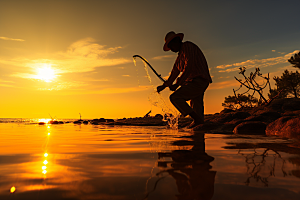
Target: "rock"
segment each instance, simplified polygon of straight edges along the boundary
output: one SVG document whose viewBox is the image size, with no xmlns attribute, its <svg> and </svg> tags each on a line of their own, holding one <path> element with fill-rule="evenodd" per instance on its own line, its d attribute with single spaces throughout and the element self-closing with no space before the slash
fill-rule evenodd
<svg viewBox="0 0 300 200">
<path fill-rule="evenodd" d="M 153 117 L 156 118 L 163 119 L 163 115 L 159 114 L 157 114 Z"/>
<path fill-rule="evenodd" d="M 292 98 L 290 99 L 286 99 L 286 100 L 283 105 L 282 108 L 282 110 L 287 111 L 291 111 L 300 110 L 300 99 L 296 98 Z"/>
<path fill-rule="evenodd" d="M 106 119 L 106 123 L 111 123 L 116 121 L 113 119 Z"/>
<path fill-rule="evenodd" d="M 267 119 L 263 116 L 259 115 L 259 116 L 254 115 L 252 116 L 251 116 L 245 119 L 245 121 L 264 121 Z"/>
<path fill-rule="evenodd" d="M 267 125 L 262 122 L 258 121 L 246 121 L 236 126 L 233 131 L 235 135 L 236 134 L 239 134 L 244 135 L 242 134 L 251 135 L 265 135 L 266 126 Z"/>
<path fill-rule="evenodd" d="M 221 128 L 223 124 L 221 123 L 213 122 L 209 122 L 211 123 L 206 123 L 199 125 L 194 128 L 193 127 L 193 131 L 211 131 L 216 129 L 220 129 Z"/>
<path fill-rule="evenodd" d="M 285 99 L 274 99 L 267 107 L 272 110 L 281 111 L 282 109 L 282 107 L 285 101 Z"/>
<path fill-rule="evenodd" d="M 244 119 L 250 116 L 250 113 L 246 112 L 237 111 L 239 112 L 235 112 L 229 113 L 221 114 L 214 116 L 214 117 L 211 121 L 211 122 L 220 123 L 224 123 L 229 122 L 236 119 Z"/>
<path fill-rule="evenodd" d="M 265 122 L 269 123 L 281 117 L 281 114 L 277 112 L 272 111 L 260 110 L 256 112 L 255 115 L 253 115 L 245 119 L 245 121 L 258 121 Z"/>
<path fill-rule="evenodd" d="M 268 106 L 269 109 L 280 112 L 291 111 L 300 110 L 300 99 L 296 98 L 285 98 L 283 99 L 274 99 Z"/>
<path fill-rule="evenodd" d="M 269 124 L 266 129 L 266 134 L 270 136 L 273 135 L 286 138 L 293 138 L 300 139 L 300 117 L 286 116 L 284 116 Z"/>
<path fill-rule="evenodd" d="M 282 114 L 284 116 L 300 116 L 300 110 L 295 110 L 297 111 L 287 111 Z"/>
<path fill-rule="evenodd" d="M 236 126 L 241 123 L 245 121 L 242 119 L 234 119 L 228 122 L 223 123 L 226 124 L 231 124 Z"/>
<path fill-rule="evenodd" d="M 98 122 L 106 122 L 106 119 L 102 118 L 98 119 Z"/>
<path fill-rule="evenodd" d="M 228 109 L 227 108 L 223 109 L 220 113 L 221 114 L 234 112 L 234 110 L 232 109 Z"/>
<path fill-rule="evenodd" d="M 235 113 L 231 116 L 235 119 L 244 119 L 250 116 L 251 116 L 251 114 L 247 112 L 237 112 Z"/>
</svg>

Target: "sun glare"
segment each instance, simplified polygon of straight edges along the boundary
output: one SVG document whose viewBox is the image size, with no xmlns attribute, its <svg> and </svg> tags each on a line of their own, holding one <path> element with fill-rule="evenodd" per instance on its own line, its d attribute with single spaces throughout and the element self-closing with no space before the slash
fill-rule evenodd
<svg viewBox="0 0 300 200">
<path fill-rule="evenodd" d="M 37 67 L 37 72 L 36 79 L 42 80 L 46 82 L 52 82 L 54 78 L 55 79 L 57 75 L 55 74 L 55 70 L 51 68 L 51 64 L 42 64 L 42 66 L 38 68 Z"/>
</svg>

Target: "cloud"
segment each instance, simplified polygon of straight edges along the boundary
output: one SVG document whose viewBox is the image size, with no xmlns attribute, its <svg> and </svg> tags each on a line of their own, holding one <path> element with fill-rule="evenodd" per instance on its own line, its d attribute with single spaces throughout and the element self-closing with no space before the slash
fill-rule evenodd
<svg viewBox="0 0 300 200">
<path fill-rule="evenodd" d="M 56 59 L 53 59 L 51 62 L 57 66 L 62 73 L 83 72 L 93 71 L 96 67 L 109 66 L 113 66 L 128 63 L 133 61 L 131 59 L 123 58 L 107 58 L 108 55 L 117 53 L 119 49 L 123 49 L 120 46 L 116 47 L 106 48 L 106 46 L 98 44 L 93 38 L 86 38 L 76 42 L 71 45 L 66 52 L 60 52 L 56 55 Z"/>
<path fill-rule="evenodd" d="M 12 85 L 8 85 L 11 83 L 15 83 L 13 81 L 9 81 L 1 79 L 0 80 L 0 87 L 16 87 Z"/>
<path fill-rule="evenodd" d="M 89 85 L 83 82 L 75 81 L 71 81 L 73 82 L 63 82 L 55 84 L 54 84 L 50 87 L 38 88 L 38 90 L 51 90 L 49 91 L 56 90 L 64 90 L 69 89 L 73 87 L 80 87 Z"/>
<path fill-rule="evenodd" d="M 91 91 L 87 93 L 91 94 L 114 94 L 123 93 L 138 92 L 143 91 L 154 88 L 151 86 L 139 86 L 137 87 L 120 88 L 106 88 L 101 90 L 95 91 Z"/>
<path fill-rule="evenodd" d="M 208 90 L 219 89 L 221 89 L 231 87 L 239 87 L 240 85 L 240 83 L 238 81 L 234 80 L 229 80 L 231 81 L 226 81 L 214 83 L 213 81 L 213 83 L 209 85 Z"/>
<path fill-rule="evenodd" d="M 13 81 L 9 81 L 1 79 L 0 78 L 0 82 L 11 83 L 15 83 Z"/>
<path fill-rule="evenodd" d="M 130 75 L 121 75 L 124 77 L 130 77 Z"/>
<path fill-rule="evenodd" d="M 0 82 L 0 87 L 14 87 L 16 86 L 5 84 L 1 84 Z"/>
<path fill-rule="evenodd" d="M 276 57 L 272 58 L 262 59 L 252 59 L 238 63 L 236 63 L 225 65 L 220 65 L 215 68 L 221 69 L 225 69 L 218 72 L 229 72 L 238 71 L 240 67 L 245 67 L 248 69 L 252 68 L 261 67 L 259 68 L 271 66 L 284 63 L 287 63 L 289 58 L 294 55 L 294 54 L 299 52 L 299 50 L 296 50 L 283 56 Z"/>
<path fill-rule="evenodd" d="M 5 37 L 0 37 L 0 39 L 5 40 L 17 41 L 21 41 L 22 42 L 26 40 L 21 39 L 17 39 Z"/>
<path fill-rule="evenodd" d="M 163 56 L 158 56 L 151 58 L 155 60 L 159 60 L 166 59 L 174 58 L 178 55 L 165 55 Z"/>
<path fill-rule="evenodd" d="M 71 44 L 67 50 L 63 52 L 58 52 L 52 55 L 51 55 L 49 59 L 40 58 L 34 59 L 23 58 L 7 59 L 0 59 L 0 63 L 8 65 L 16 66 L 30 69 L 30 71 L 25 73 L 17 73 L 10 75 L 12 76 L 29 79 L 35 78 L 38 69 L 45 65 L 50 65 L 57 75 L 65 73 L 76 73 L 93 71 L 97 67 L 109 66 L 113 66 L 128 63 L 133 61 L 131 59 L 123 58 L 108 58 L 109 55 L 117 53 L 123 47 L 111 47 L 109 48 L 104 45 L 99 44 L 92 38 L 86 38 Z"/>
</svg>

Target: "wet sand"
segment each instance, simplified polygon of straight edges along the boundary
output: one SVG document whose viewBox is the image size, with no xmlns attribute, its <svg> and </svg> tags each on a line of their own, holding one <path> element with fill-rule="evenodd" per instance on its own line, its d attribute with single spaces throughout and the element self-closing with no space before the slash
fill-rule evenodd
<svg viewBox="0 0 300 200">
<path fill-rule="evenodd" d="M 206 134 L 199 132 L 193 132 L 184 129 L 176 130 L 167 129 L 163 126 L 155 127 L 116 126 L 94 125 L 79 125 L 69 124 L 40 126 L 36 124 L 0 123 L 0 199 L 40 199 L 44 200 L 63 199 L 139 199 L 211 199 L 215 200 L 224 199 L 238 200 L 243 199 L 281 199 L 300 199 L 300 151 L 297 145 L 291 140 L 286 140 L 273 137 L 224 135 L 218 134 Z M 10 191 L 13 186 L 17 190 L 13 192 Z"/>
</svg>

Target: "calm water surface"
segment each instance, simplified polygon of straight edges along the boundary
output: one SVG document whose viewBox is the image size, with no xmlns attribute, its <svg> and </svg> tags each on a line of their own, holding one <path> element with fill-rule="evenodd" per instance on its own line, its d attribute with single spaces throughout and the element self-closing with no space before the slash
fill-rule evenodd
<svg viewBox="0 0 300 200">
<path fill-rule="evenodd" d="M 270 200 L 283 199 L 300 200 L 300 150 L 294 147 L 292 141 L 275 138 L 252 136 L 237 137 L 232 135 L 205 134 L 186 130 L 169 130 L 164 127 L 141 127 L 77 125 L 72 124 L 54 125 L 44 125 L 17 123 L 0 123 L 0 200 L 12 199 L 49 200 L 61 199 L 65 200 L 92 199 L 107 199 L 118 200 L 122 199 L 137 200 L 147 199 L 160 200 L 176 199 L 189 200 L 195 199 L 204 200 L 214 200 L 223 199 L 238 200 L 245 199 L 253 200 L 257 199 Z"/>
</svg>

